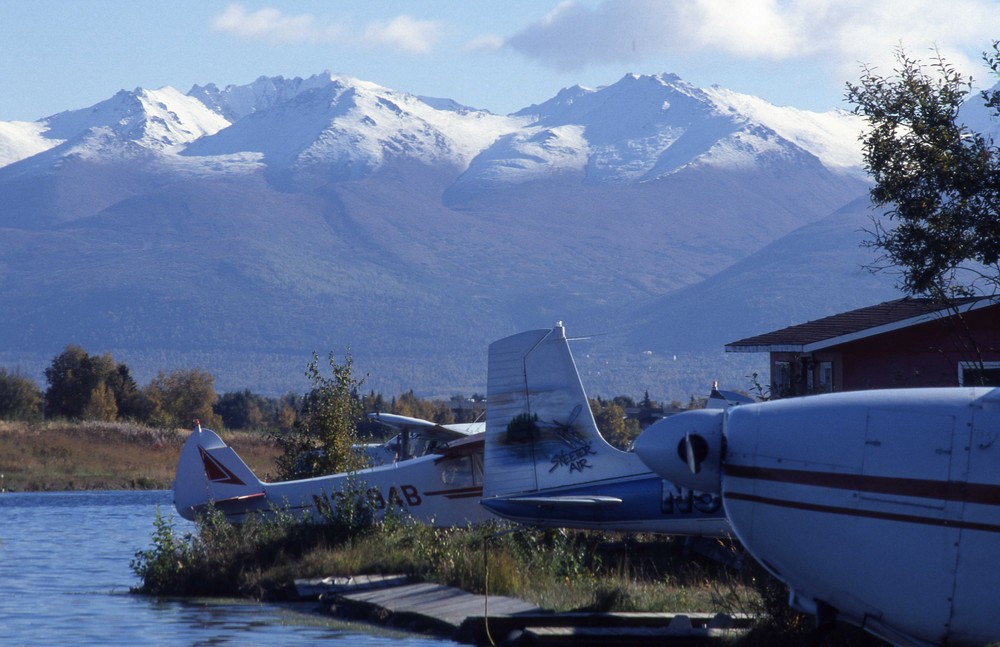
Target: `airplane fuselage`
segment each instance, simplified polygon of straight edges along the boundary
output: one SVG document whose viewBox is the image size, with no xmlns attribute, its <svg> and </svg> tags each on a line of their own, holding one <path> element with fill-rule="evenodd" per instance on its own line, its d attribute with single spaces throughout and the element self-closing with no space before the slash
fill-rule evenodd
<svg viewBox="0 0 1000 647">
<path fill-rule="evenodd" d="M 342 505 L 347 498 L 368 506 L 377 517 L 393 508 L 404 511 L 418 521 L 443 527 L 481 523 L 493 516 L 478 503 L 482 493 L 482 440 L 478 438 L 465 439 L 459 447 L 365 470 L 306 479 L 269 483 L 258 480 L 231 448 L 209 430 L 200 430 L 193 433 L 183 447 L 174 488 L 175 505 L 183 517 L 193 519 L 211 503 L 234 522 L 242 522 L 248 515 L 276 509 L 290 512 L 304 518 L 319 520 Z"/>
<path fill-rule="evenodd" d="M 793 606 L 855 624 L 896 643 L 983 644 L 1000 639 L 1000 596 L 995 595 L 1000 572 L 1000 390 L 959 388 L 873 391 L 833 394 L 740 406 L 718 414 L 680 415 L 656 424 L 636 444 L 637 452 L 660 474 L 677 482 L 703 486 L 714 469 L 721 469 L 720 489 L 728 518 L 737 537 L 757 559 L 791 587 Z M 694 437 L 706 439 L 709 450 L 694 459 L 683 455 Z M 706 459 L 692 475 L 687 462 Z"/>
</svg>

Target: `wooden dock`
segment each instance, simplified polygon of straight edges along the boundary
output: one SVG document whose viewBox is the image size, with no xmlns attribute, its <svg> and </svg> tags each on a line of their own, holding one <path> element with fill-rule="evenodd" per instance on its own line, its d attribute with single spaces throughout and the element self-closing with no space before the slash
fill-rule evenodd
<svg viewBox="0 0 1000 647">
<path fill-rule="evenodd" d="M 516 598 L 473 594 L 449 586 L 409 581 L 405 576 L 360 576 L 352 578 L 330 578 L 295 581 L 300 597 L 319 600 L 325 613 L 447 638 L 474 645 L 490 645 L 554 647 L 613 644 L 617 647 L 633 647 L 711 644 L 745 632 L 751 623 L 749 618 L 733 618 L 719 614 L 675 613 L 551 613 Z"/>
</svg>

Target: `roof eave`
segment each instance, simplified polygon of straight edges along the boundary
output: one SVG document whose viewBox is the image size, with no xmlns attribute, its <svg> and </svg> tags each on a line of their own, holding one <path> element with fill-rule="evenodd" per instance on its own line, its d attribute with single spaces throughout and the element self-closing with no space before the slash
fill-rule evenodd
<svg viewBox="0 0 1000 647">
<path fill-rule="evenodd" d="M 851 333 L 845 334 L 806 344 L 747 345 L 729 344 L 725 345 L 725 352 L 789 352 L 808 353 L 832 347 L 928 322 L 953 316 L 953 312 L 946 307 L 935 311 Z M 997 304 L 993 299 L 985 298 L 958 306 L 958 311 L 963 314 L 975 310 Z"/>
<path fill-rule="evenodd" d="M 725 346 L 725 352 L 747 353 L 764 352 L 804 352 L 804 347 L 801 345 L 740 345 L 730 344 Z"/>
</svg>

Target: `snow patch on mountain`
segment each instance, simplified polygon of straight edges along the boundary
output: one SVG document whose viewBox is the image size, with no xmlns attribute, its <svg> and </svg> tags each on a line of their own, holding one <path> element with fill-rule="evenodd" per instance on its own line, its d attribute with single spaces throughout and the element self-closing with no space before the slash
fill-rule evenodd
<svg viewBox="0 0 1000 647">
<path fill-rule="evenodd" d="M 814 155 L 829 169 L 863 177 L 862 162 L 862 146 L 859 138 L 864 128 L 864 119 L 842 110 L 837 110 L 821 113 L 774 105 L 760 98 L 714 86 L 703 91 L 719 107 L 720 111 L 740 115 L 749 120 L 768 127 L 784 138 Z"/>
<path fill-rule="evenodd" d="M 578 125 L 567 125 L 548 128 L 526 128 L 503 136 L 481 154 L 464 177 L 459 180 L 459 184 L 474 181 L 489 185 L 524 182 L 543 178 L 550 174 L 569 172 L 582 172 L 587 165 L 589 148 L 583 132 L 583 127 Z"/>
<path fill-rule="evenodd" d="M 46 125 L 40 122 L 19 122 L 0 122 L 0 167 L 10 164 L 35 155 L 58 145 L 60 141 L 47 138 L 43 134 L 46 129 Z"/>
<path fill-rule="evenodd" d="M 698 158 L 695 163 L 720 168 L 749 170 L 761 166 L 762 160 L 768 158 L 772 159 L 776 158 L 791 159 L 794 155 L 794 149 L 784 140 L 768 129 L 757 126 L 736 132 L 715 142 L 706 153 Z"/>
<path fill-rule="evenodd" d="M 194 98 L 185 95 L 170 86 L 156 90 L 137 89 L 131 92 L 122 90 L 109 99 L 84 109 L 60 113 L 42 121 L 47 125 L 46 137 L 68 140 L 94 128 L 110 128 L 121 137 L 151 149 L 167 152 L 176 152 L 188 144 L 207 135 L 211 135 L 230 125 L 229 121 Z"/>
</svg>

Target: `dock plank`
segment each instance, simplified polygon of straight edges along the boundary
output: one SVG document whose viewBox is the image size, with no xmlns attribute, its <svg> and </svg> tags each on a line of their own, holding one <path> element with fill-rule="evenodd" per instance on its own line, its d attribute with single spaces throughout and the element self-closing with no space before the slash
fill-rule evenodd
<svg viewBox="0 0 1000 647">
<path fill-rule="evenodd" d="M 528 644 L 552 647 L 566 645 L 613 644 L 617 647 L 643 647 L 654 645 L 708 644 L 747 631 L 752 618 L 698 613 L 612 613 L 584 612 L 552 613 L 518 598 L 473 594 L 453 587 L 423 582 L 412 582 L 398 576 L 377 576 L 369 579 L 303 582 L 304 590 L 312 591 L 315 586 L 328 587 L 320 598 L 330 613 L 431 634 L 473 644 L 486 644 L 507 641 L 511 644 Z"/>
<path fill-rule="evenodd" d="M 487 596 L 469 593 L 452 587 L 427 583 L 405 585 L 392 588 L 339 594 L 340 599 L 354 603 L 361 603 L 381 607 L 392 613 L 402 613 L 426 615 L 457 630 L 464 620 L 471 616 L 482 616 L 487 609 Z M 503 616 L 526 612 L 540 612 L 539 608 L 523 600 L 502 596 L 489 596 L 488 609 L 490 614 Z"/>
</svg>

